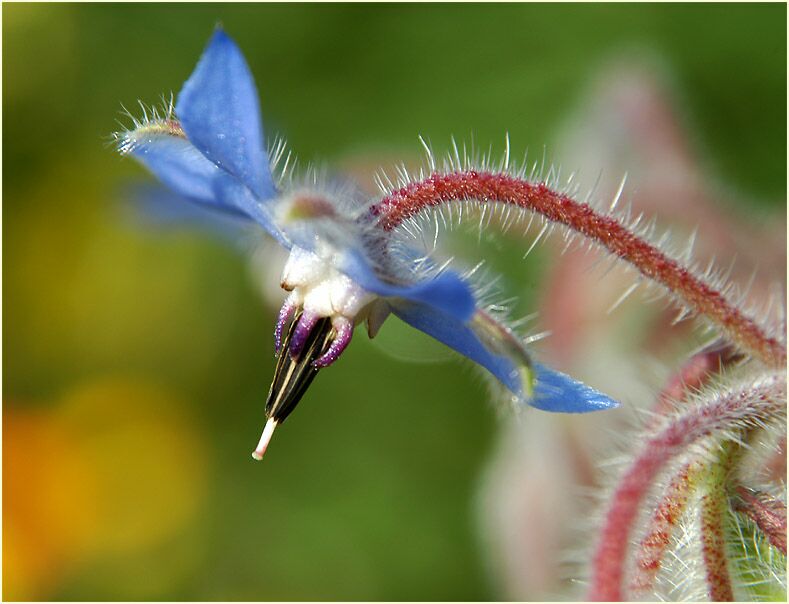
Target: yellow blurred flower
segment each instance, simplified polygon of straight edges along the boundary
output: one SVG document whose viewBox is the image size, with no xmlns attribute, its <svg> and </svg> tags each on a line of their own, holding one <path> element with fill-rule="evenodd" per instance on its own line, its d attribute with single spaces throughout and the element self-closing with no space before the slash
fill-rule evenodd
<svg viewBox="0 0 789 604">
<path fill-rule="evenodd" d="M 39 599 L 51 596 L 65 578 L 109 557 L 126 558 L 144 553 L 175 537 L 196 518 L 205 495 L 206 458 L 198 430 L 182 402 L 170 393 L 147 383 L 121 378 L 97 380 L 69 391 L 58 403 L 46 408 L 31 409 L 7 403 L 4 410 L 4 594 L 8 599 Z"/>
</svg>

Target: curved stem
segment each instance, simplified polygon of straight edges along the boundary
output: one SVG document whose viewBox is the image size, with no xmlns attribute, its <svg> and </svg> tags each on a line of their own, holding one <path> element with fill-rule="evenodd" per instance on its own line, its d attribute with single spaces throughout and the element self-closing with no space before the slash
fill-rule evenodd
<svg viewBox="0 0 789 604">
<path fill-rule="evenodd" d="M 652 588 L 675 529 L 686 509 L 689 499 L 699 482 L 699 476 L 704 467 L 695 462 L 683 466 L 673 478 L 656 508 L 650 521 L 649 527 L 645 535 L 641 540 L 637 551 L 633 577 L 630 583 L 630 589 L 637 595 L 642 595 Z"/>
<path fill-rule="evenodd" d="M 787 358 L 785 345 L 767 334 L 765 330 L 742 312 L 719 291 L 681 264 L 635 233 L 612 216 L 599 213 L 587 204 L 578 202 L 539 183 L 532 183 L 509 174 L 469 170 L 443 174 L 435 173 L 423 180 L 412 183 L 386 196 L 370 208 L 370 213 L 377 221 L 377 226 L 386 231 L 391 230 L 426 208 L 437 207 L 452 201 L 477 200 L 481 203 L 504 203 L 535 212 L 554 222 L 562 224 L 602 245 L 617 257 L 629 262 L 645 276 L 655 281 L 680 298 L 697 313 L 707 317 L 740 346 L 770 366 L 784 367 Z"/>
<path fill-rule="evenodd" d="M 626 471 L 613 496 L 593 560 L 593 573 L 589 599 L 606 601 L 621 600 L 626 554 L 633 525 L 637 517 L 640 504 L 654 483 L 654 479 L 670 460 L 693 444 L 715 433 L 721 434 L 755 421 L 769 421 L 785 413 L 786 374 L 776 372 L 754 383 L 744 381 L 712 398 L 705 404 L 694 406 L 684 413 L 670 419 L 664 428 L 647 439 L 642 451 Z"/>
<path fill-rule="evenodd" d="M 647 428 L 652 427 L 675 408 L 677 403 L 685 400 L 688 392 L 698 390 L 725 367 L 743 359 L 731 345 L 717 343 L 710 346 L 694 355 L 680 367 L 679 371 L 673 375 L 658 396 L 657 402 L 651 410 L 655 418 L 647 424 Z"/>
</svg>

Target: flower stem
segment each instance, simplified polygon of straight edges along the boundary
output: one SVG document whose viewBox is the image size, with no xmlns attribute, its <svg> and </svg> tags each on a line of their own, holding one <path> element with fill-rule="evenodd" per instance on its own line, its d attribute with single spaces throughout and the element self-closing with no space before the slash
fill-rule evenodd
<svg viewBox="0 0 789 604">
<path fill-rule="evenodd" d="M 680 368 L 671 378 L 660 393 L 656 403 L 651 410 L 654 415 L 654 422 L 659 422 L 663 416 L 674 410 L 677 402 L 684 401 L 688 392 L 699 389 L 725 367 L 743 359 L 731 345 L 716 343 L 695 354 L 683 364 Z M 648 428 L 656 424 L 649 423 Z"/>
<path fill-rule="evenodd" d="M 670 544 L 672 535 L 686 509 L 689 500 L 698 485 L 699 476 L 704 466 L 694 462 L 685 465 L 673 478 L 654 512 L 647 532 L 640 542 L 634 570 L 634 576 L 630 584 L 631 590 L 636 594 L 643 594 L 651 589 L 662 563 L 663 558 Z"/>
<path fill-rule="evenodd" d="M 617 257 L 630 263 L 645 276 L 657 282 L 684 301 L 693 311 L 708 318 L 740 346 L 770 366 L 785 367 L 787 357 L 785 344 L 770 336 L 766 330 L 745 314 L 721 292 L 683 265 L 634 232 L 613 216 L 600 213 L 587 204 L 578 202 L 539 183 L 533 183 L 506 173 L 467 170 L 444 174 L 435 173 L 423 180 L 411 183 L 387 195 L 369 209 L 379 228 L 388 232 L 425 209 L 438 207 L 449 202 L 476 200 L 480 203 L 503 203 L 538 213 L 553 222 L 562 224 L 602 245 Z"/>
<path fill-rule="evenodd" d="M 709 596 L 711 601 L 735 601 L 731 578 L 729 571 L 724 522 L 728 511 L 728 501 L 726 483 L 734 458 L 740 450 L 731 443 L 727 445 L 716 461 L 709 465 L 704 474 L 706 485 L 706 491 L 701 500 L 700 529 L 701 544 Z"/>
</svg>

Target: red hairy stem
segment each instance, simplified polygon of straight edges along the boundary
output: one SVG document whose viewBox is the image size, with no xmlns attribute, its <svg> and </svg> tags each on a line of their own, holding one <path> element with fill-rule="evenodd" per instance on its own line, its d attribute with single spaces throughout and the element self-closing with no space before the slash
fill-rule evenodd
<svg viewBox="0 0 789 604">
<path fill-rule="evenodd" d="M 657 402 L 651 411 L 657 416 L 654 421 L 659 421 L 660 417 L 671 411 L 676 403 L 684 400 L 687 392 L 698 389 L 702 386 L 714 375 L 720 372 L 724 367 L 743 359 L 732 346 L 725 344 L 715 344 L 692 356 L 669 380 L 659 395 Z"/>
<path fill-rule="evenodd" d="M 699 472 L 702 466 L 695 463 L 690 463 L 682 467 L 674 477 L 665 492 L 652 517 L 649 528 L 638 549 L 635 567 L 635 573 L 630 585 L 633 592 L 637 594 L 642 594 L 651 588 L 661 566 L 663 558 L 669 546 L 673 532 L 686 508 L 690 496 L 697 485 Z"/>
<path fill-rule="evenodd" d="M 711 601 L 734 601 L 734 597 L 730 574 L 729 573 L 723 522 L 726 509 L 719 499 L 718 493 L 705 495 L 702 499 L 701 528 L 702 551 L 706 572 L 706 578 Z"/>
<path fill-rule="evenodd" d="M 764 493 L 757 492 L 741 486 L 735 490 L 739 498 L 735 500 L 734 509 L 738 512 L 743 513 L 751 519 L 764 534 L 772 545 L 786 555 L 787 551 L 787 511 L 785 503 Z"/>
<path fill-rule="evenodd" d="M 704 475 L 704 479 L 707 484 L 706 492 L 701 500 L 700 527 L 700 535 L 708 594 L 711 601 L 735 601 L 731 578 L 729 571 L 725 532 L 725 521 L 728 510 L 728 501 L 726 482 L 735 458 L 739 452 L 730 442 L 717 461 L 710 465 Z"/>
<path fill-rule="evenodd" d="M 592 580 L 588 599 L 602 601 L 622 600 L 622 585 L 625 569 L 625 561 L 630 535 L 639 511 L 639 507 L 659 473 L 670 460 L 693 444 L 707 437 L 744 426 L 753 421 L 767 421 L 780 418 L 785 413 L 786 377 L 783 372 L 770 374 L 754 382 L 744 381 L 710 398 L 706 403 L 697 405 L 674 417 L 669 418 L 662 429 L 647 438 L 644 447 L 624 474 L 612 497 L 592 563 Z"/>
<path fill-rule="evenodd" d="M 661 284 L 672 293 L 680 297 L 697 313 L 706 316 L 723 330 L 735 342 L 770 366 L 781 367 L 786 364 L 786 347 L 738 309 L 719 292 L 695 275 L 688 269 L 634 233 L 613 217 L 599 213 L 587 204 L 581 203 L 552 190 L 542 183 L 532 183 L 508 174 L 469 170 L 445 174 L 435 173 L 423 180 L 412 183 L 387 195 L 369 209 L 378 220 L 377 225 L 384 230 L 391 230 L 426 208 L 437 207 L 451 201 L 477 200 L 481 203 L 504 203 L 536 212 L 553 222 L 560 223 L 597 242 L 616 256 L 631 263 L 645 276 Z"/>
</svg>

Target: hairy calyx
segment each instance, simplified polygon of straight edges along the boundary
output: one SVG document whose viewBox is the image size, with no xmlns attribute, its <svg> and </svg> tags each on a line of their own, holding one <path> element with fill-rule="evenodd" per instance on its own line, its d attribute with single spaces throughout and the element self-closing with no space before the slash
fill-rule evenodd
<svg viewBox="0 0 789 604">
<path fill-rule="evenodd" d="M 711 396 L 693 401 L 685 411 L 667 419 L 665 424 L 646 439 L 639 453 L 624 474 L 615 491 L 604 524 L 593 562 L 593 580 L 588 597 L 593 600 L 621 600 L 624 564 L 633 525 L 641 504 L 658 476 L 672 459 L 688 451 L 690 447 L 717 436 L 718 442 L 734 440 L 749 427 L 763 425 L 769 421 L 778 422 L 785 421 L 786 377 L 783 372 L 775 372 L 755 381 L 743 380 Z"/>
</svg>

